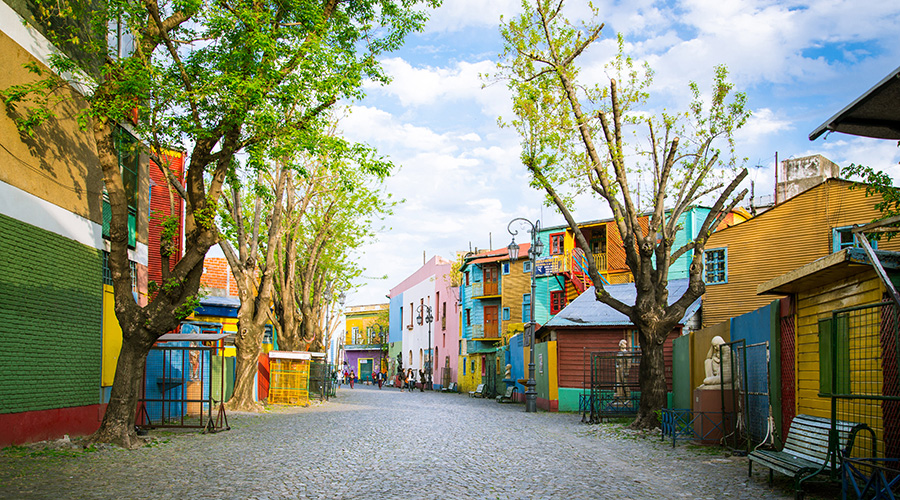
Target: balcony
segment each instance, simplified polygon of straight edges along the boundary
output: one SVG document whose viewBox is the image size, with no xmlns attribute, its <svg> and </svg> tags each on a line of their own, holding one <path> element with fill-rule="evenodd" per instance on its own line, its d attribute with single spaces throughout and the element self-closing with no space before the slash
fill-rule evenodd
<svg viewBox="0 0 900 500">
<path fill-rule="evenodd" d="M 477 299 L 487 297 L 499 297 L 499 287 L 497 282 L 478 282 L 471 285 L 471 290 L 472 298 Z"/>
<path fill-rule="evenodd" d="M 472 325 L 473 334 L 471 338 L 478 339 L 486 338 L 489 339 L 499 339 L 499 331 L 498 324 L 490 324 L 488 325 Z"/>
</svg>

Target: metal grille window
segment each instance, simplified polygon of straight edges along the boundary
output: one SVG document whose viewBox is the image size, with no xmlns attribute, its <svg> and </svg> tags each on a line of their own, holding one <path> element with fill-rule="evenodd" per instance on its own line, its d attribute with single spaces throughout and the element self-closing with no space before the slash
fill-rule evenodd
<svg viewBox="0 0 900 500">
<path fill-rule="evenodd" d="M 714 249 L 706 250 L 704 255 L 705 259 L 705 280 L 706 284 L 727 283 L 727 253 L 725 248 Z"/>
<path fill-rule="evenodd" d="M 504 307 L 502 313 L 502 317 L 503 321 L 509 321 L 510 319 L 510 308 L 506 307 Z"/>
<path fill-rule="evenodd" d="M 103 284 L 112 286 L 113 284 L 111 274 L 109 267 L 109 252 L 105 251 L 102 251 L 102 274 Z"/>
</svg>

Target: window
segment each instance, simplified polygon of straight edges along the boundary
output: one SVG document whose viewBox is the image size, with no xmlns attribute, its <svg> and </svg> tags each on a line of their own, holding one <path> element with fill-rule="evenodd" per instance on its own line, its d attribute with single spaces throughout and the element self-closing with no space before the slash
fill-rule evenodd
<svg viewBox="0 0 900 500">
<path fill-rule="evenodd" d="M 359 327 L 354 326 L 352 329 L 352 334 L 351 341 L 354 345 L 358 342 L 359 336 Z"/>
<path fill-rule="evenodd" d="M 467 308 L 465 312 L 466 320 L 466 326 L 471 326 L 471 309 L 469 309 Z"/>
<path fill-rule="evenodd" d="M 410 314 L 410 318 L 409 322 L 408 329 L 412 330 L 414 323 L 414 303 L 410 303 L 410 310 L 409 308 Z"/>
<path fill-rule="evenodd" d="M 564 253 L 564 233 L 550 234 L 550 255 L 560 255 Z"/>
<path fill-rule="evenodd" d="M 471 272 L 467 271 L 465 273 L 465 285 L 468 286 L 470 285 L 470 273 Z"/>
<path fill-rule="evenodd" d="M 852 226 L 846 226 L 844 227 L 834 228 L 832 231 L 832 252 L 838 252 L 846 248 L 860 247 L 855 235 L 852 234 Z M 877 240 L 870 239 L 869 241 L 873 249 L 877 249 Z"/>
<path fill-rule="evenodd" d="M 551 291 L 550 294 L 550 314 L 556 314 L 564 308 L 566 304 L 566 296 L 564 291 L 560 290 L 561 291 Z"/>
<path fill-rule="evenodd" d="M 507 261 L 502 263 L 502 275 L 506 275 L 510 273 L 510 262 Z"/>
<path fill-rule="evenodd" d="M 725 248 L 705 250 L 705 283 L 710 284 L 727 283 L 727 253 Z"/>
<path fill-rule="evenodd" d="M 505 321 L 509 321 L 510 319 L 510 308 L 508 307 L 504 307 L 502 311 L 502 320 Z"/>
<path fill-rule="evenodd" d="M 522 317 L 524 323 L 528 323 L 531 321 L 530 312 L 531 298 L 531 294 L 523 294 L 522 309 Z"/>
<path fill-rule="evenodd" d="M 531 261 L 524 261 L 523 264 L 523 272 L 526 273 L 530 273 L 532 269 L 532 265 Z"/>
</svg>

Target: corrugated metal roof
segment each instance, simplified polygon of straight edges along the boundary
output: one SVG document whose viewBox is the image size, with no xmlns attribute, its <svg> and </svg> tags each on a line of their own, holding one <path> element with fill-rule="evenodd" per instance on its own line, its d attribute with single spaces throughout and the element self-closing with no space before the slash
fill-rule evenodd
<svg viewBox="0 0 900 500">
<path fill-rule="evenodd" d="M 468 262 L 467 265 L 504 261 L 509 260 L 508 248 L 504 247 L 505 248 L 490 251 Z M 527 258 L 529 249 L 530 249 L 531 245 L 530 243 L 519 244 L 519 258 Z"/>
<path fill-rule="evenodd" d="M 629 318 L 611 307 L 596 300 L 594 292 L 594 287 L 590 287 L 545 324 L 543 328 L 552 327 L 605 326 L 628 325 L 633 324 Z M 614 298 L 626 304 L 633 305 L 636 300 L 636 290 L 633 283 L 619 284 L 604 287 Z M 689 283 L 688 279 L 670 280 L 668 284 L 669 296 L 669 304 L 673 303 L 684 294 Z M 680 323 L 684 324 L 700 307 L 702 299 L 698 299 L 688 307 Z"/>
<path fill-rule="evenodd" d="M 240 308 L 240 299 L 237 297 L 207 296 L 200 299 L 201 306 L 212 307 L 225 307 Z"/>
</svg>

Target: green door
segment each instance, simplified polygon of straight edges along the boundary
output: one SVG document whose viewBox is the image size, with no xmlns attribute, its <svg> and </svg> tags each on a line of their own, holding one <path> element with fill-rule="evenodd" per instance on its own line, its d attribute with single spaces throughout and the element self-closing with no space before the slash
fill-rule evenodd
<svg viewBox="0 0 900 500">
<path fill-rule="evenodd" d="M 358 378 L 360 382 L 371 381 L 373 366 L 373 361 L 370 357 L 366 359 L 359 359 L 359 369 Z"/>
</svg>

